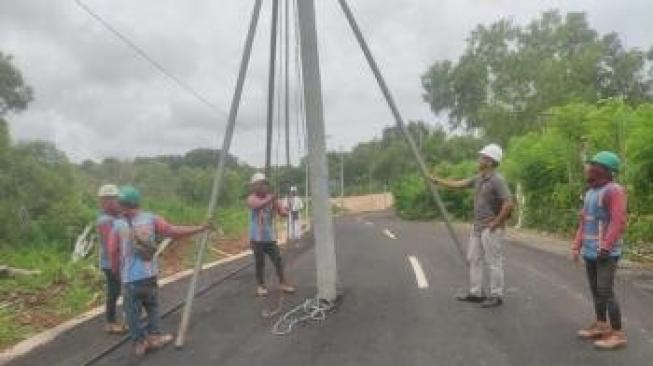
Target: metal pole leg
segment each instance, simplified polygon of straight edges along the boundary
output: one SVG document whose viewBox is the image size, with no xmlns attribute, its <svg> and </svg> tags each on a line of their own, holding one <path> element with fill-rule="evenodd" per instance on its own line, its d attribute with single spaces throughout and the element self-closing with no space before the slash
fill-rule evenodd
<svg viewBox="0 0 653 366">
<path fill-rule="evenodd" d="M 272 5 L 272 18 L 271 25 L 270 48 L 269 69 L 268 92 L 267 117 L 266 142 L 265 172 L 266 177 L 270 178 L 271 174 L 272 146 L 272 136 L 274 112 L 275 73 L 276 63 L 277 28 L 278 22 L 278 10 L 279 12 L 278 0 L 273 0 Z"/>
<path fill-rule="evenodd" d="M 213 217 L 221 188 L 224 175 L 227 155 L 229 151 L 233 136 L 239 106 L 252 48 L 255 33 L 259 17 L 262 0 L 256 0 L 253 11 L 247 35 L 235 90 L 230 109 L 227 126 L 214 178 L 207 216 L 209 219 Z M 201 235 L 193 275 L 188 290 L 184 308 L 175 344 L 179 348 L 184 346 L 189 323 L 198 279 L 204 258 L 208 241 L 208 233 L 206 232 Z"/>
<path fill-rule="evenodd" d="M 460 258 L 464 261 L 465 256 L 461 245 L 450 222 L 450 217 L 434 183 L 432 181 L 429 174 L 424 160 L 408 130 L 395 102 L 363 36 L 350 8 L 345 0 L 338 0 L 344 13 L 364 54 L 391 111 L 401 132 L 409 146 L 418 164 L 419 170 L 428 186 L 437 205 L 442 215 L 450 236 L 454 243 L 460 255 Z"/>
</svg>

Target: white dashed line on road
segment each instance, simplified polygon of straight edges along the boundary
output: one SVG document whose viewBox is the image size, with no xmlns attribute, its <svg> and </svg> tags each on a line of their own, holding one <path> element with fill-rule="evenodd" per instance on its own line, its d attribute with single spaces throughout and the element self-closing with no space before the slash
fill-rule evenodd
<svg viewBox="0 0 653 366">
<path fill-rule="evenodd" d="M 424 289 L 429 287 L 429 285 L 423 270 L 418 259 L 414 256 L 409 256 L 408 259 L 411 264 L 416 277 L 417 287 L 421 289 Z"/>
<path fill-rule="evenodd" d="M 392 239 L 397 239 L 397 237 L 393 232 L 386 228 L 383 232 L 386 236 Z"/>
</svg>

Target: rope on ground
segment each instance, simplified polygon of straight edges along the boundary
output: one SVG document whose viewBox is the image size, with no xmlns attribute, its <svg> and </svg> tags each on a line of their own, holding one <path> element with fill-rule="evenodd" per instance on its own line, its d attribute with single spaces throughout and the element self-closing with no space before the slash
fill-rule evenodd
<svg viewBox="0 0 653 366">
<path fill-rule="evenodd" d="M 336 306 L 335 302 L 324 299 L 314 298 L 309 298 L 299 305 L 282 315 L 274 325 L 271 332 L 276 335 L 287 335 L 291 333 L 296 325 L 311 322 L 320 322 L 326 319 L 327 315 L 335 310 Z"/>
</svg>

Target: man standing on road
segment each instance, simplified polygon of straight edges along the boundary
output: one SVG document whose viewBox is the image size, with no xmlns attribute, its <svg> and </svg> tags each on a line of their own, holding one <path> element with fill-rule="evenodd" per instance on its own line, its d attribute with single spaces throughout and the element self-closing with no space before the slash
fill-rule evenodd
<svg viewBox="0 0 653 366">
<path fill-rule="evenodd" d="M 289 240 L 298 240 L 301 236 L 301 230 L 300 213 L 304 206 L 301 198 L 297 194 L 297 187 L 293 185 L 290 189 L 289 197 L 287 199 L 286 206 L 289 212 L 288 218 L 289 232 Z"/>
<path fill-rule="evenodd" d="M 123 217 L 115 221 L 114 229 L 109 241 L 109 255 L 111 259 L 113 273 L 121 278 L 123 290 L 123 301 L 129 327 L 130 337 L 134 343 L 136 355 L 144 355 L 148 350 L 160 348 L 173 340 L 172 335 L 163 333 L 161 329 L 160 320 L 157 277 L 158 273 L 157 259 L 155 255 L 157 247 L 156 237 L 167 237 L 178 239 L 190 236 L 204 231 L 210 228 L 209 224 L 198 226 L 174 226 L 168 223 L 162 218 L 151 213 L 140 210 L 141 197 L 139 191 L 131 186 L 125 186 L 120 189 L 119 202 L 123 210 Z M 140 317 L 143 307 L 147 314 L 147 327 L 142 326 Z"/>
<path fill-rule="evenodd" d="M 505 180 L 496 170 L 502 159 L 503 151 L 497 144 L 490 144 L 482 149 L 479 153 L 479 174 L 469 179 L 457 181 L 447 180 L 433 177 L 433 181 L 438 184 L 450 188 L 474 188 L 475 192 L 474 201 L 474 223 L 468 246 L 467 259 L 469 266 L 469 289 L 467 293 L 458 295 L 457 300 L 479 303 L 485 308 L 502 306 L 504 291 L 503 244 L 505 233 L 505 223 L 509 217 L 513 206 L 512 196 Z M 489 297 L 484 292 L 484 272 L 485 266 L 489 266 Z"/>
<path fill-rule="evenodd" d="M 572 246 L 572 259 L 577 262 L 582 253 L 585 262 L 587 274 L 595 308 L 596 322 L 585 329 L 579 331 L 578 336 L 584 339 L 593 340 L 596 347 L 602 349 L 614 349 L 626 346 L 627 341 L 622 325 L 620 308 L 614 292 L 614 280 L 619 260 L 622 253 L 622 238 L 627 222 L 627 198 L 624 188 L 614 182 L 614 175 L 619 171 L 620 159 L 615 153 L 604 151 L 595 155 L 589 162 L 586 172 L 589 188 L 585 196 L 583 209 L 581 213 L 577 234 Z M 610 325 L 606 322 L 609 316 Z"/>
<path fill-rule="evenodd" d="M 120 206 L 118 202 L 119 190 L 117 186 L 112 184 L 100 186 L 98 194 L 100 202 L 100 209 L 96 221 L 96 227 L 100 245 L 100 266 L 106 277 L 106 311 L 105 309 L 106 322 L 105 331 L 110 334 L 122 334 L 126 332 L 125 326 L 117 321 L 116 304 L 121 292 L 121 288 L 120 277 L 113 274 L 111 264 L 108 255 L 108 240 L 113 228 L 114 222 L 120 216 Z"/>
<path fill-rule="evenodd" d="M 251 247 L 254 254 L 257 285 L 256 296 L 266 296 L 268 291 L 265 285 L 265 256 L 267 255 L 274 264 L 279 281 L 281 290 L 287 293 L 295 293 L 295 288 L 286 282 L 280 251 L 277 242 L 277 237 L 275 227 L 275 219 L 276 215 L 285 216 L 288 214 L 279 203 L 276 195 L 272 192 L 265 175 L 261 173 L 255 173 L 250 180 L 250 193 L 247 199 L 247 204 L 250 210 L 250 219 L 249 230 Z"/>
</svg>

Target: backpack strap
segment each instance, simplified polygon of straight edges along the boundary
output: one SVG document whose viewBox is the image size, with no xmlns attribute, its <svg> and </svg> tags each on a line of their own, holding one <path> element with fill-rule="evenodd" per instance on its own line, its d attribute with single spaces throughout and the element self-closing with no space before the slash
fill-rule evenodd
<svg viewBox="0 0 653 366">
<path fill-rule="evenodd" d="M 605 207 L 604 206 L 604 198 L 607 191 L 609 190 L 617 187 L 617 184 L 613 182 L 609 182 L 603 187 L 599 190 L 598 195 L 598 206 L 601 208 Z"/>
</svg>

